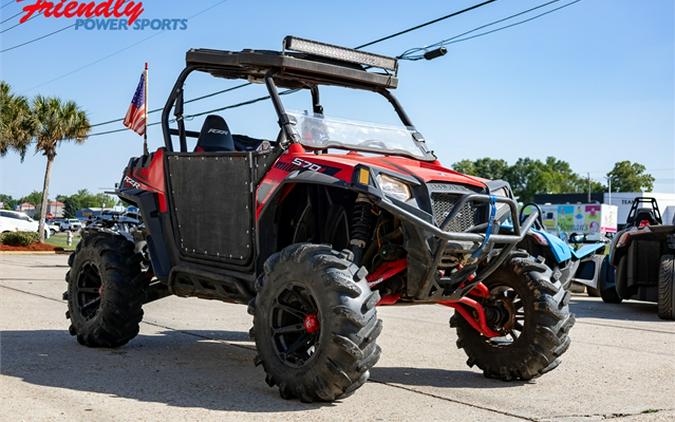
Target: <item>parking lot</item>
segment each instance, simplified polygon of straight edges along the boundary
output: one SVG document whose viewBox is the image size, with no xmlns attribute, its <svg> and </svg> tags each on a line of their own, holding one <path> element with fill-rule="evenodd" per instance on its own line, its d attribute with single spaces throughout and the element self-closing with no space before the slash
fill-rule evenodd
<svg viewBox="0 0 675 422">
<path fill-rule="evenodd" d="M 371 372 L 371 381 L 346 400 L 333 404 L 306 404 L 281 399 L 276 390 L 266 386 L 262 369 L 253 366 L 254 346 L 247 338 L 251 320 L 244 306 L 172 297 L 147 305 L 139 337 L 118 350 L 83 348 L 68 333 L 63 294 L 67 255 L 0 255 L 0 406 L 3 420 L 65 419 L 76 420 L 217 420 L 266 419 L 305 420 L 549 420 L 553 421 L 610 419 L 658 421 L 675 420 L 675 323 L 658 320 L 654 304 L 636 302 L 611 306 L 579 294 L 571 302 L 578 321 L 572 332 L 573 343 L 560 368 L 532 382 L 510 383 L 486 379 L 475 369 L 467 368 L 464 353 L 455 347 L 455 332 L 448 327 L 449 310 L 438 306 L 380 308 L 385 330 L 378 341 L 383 349 L 382 359 Z"/>
</svg>

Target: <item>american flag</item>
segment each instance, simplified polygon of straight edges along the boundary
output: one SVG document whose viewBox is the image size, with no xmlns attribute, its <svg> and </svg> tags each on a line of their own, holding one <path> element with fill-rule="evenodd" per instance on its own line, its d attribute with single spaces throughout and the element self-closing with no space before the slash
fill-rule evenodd
<svg viewBox="0 0 675 422">
<path fill-rule="evenodd" d="M 146 130 L 146 100 L 145 95 L 146 73 L 144 72 L 141 76 L 140 80 L 125 118 L 123 124 L 130 129 L 140 135 L 144 135 Z"/>
</svg>

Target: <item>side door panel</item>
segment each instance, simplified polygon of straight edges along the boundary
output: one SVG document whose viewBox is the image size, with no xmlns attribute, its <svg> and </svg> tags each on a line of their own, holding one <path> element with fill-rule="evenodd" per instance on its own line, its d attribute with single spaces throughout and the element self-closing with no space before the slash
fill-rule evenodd
<svg viewBox="0 0 675 422">
<path fill-rule="evenodd" d="M 180 153 L 167 155 L 167 174 L 169 182 L 170 205 L 173 209 L 172 225 L 177 247 L 182 255 L 203 259 L 216 260 L 235 265 L 245 265 L 250 262 L 253 254 L 253 222 L 252 154 L 244 153 L 220 153 L 198 154 Z"/>
</svg>

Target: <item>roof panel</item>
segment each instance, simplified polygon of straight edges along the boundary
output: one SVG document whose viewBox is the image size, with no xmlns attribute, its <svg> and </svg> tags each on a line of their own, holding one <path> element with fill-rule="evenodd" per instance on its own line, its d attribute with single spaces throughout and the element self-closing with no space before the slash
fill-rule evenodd
<svg viewBox="0 0 675 422">
<path fill-rule="evenodd" d="M 211 73 L 216 76 L 234 79 L 247 79 L 262 80 L 269 70 L 274 72 L 274 79 L 277 85 L 284 87 L 298 87 L 308 83 L 335 85 L 366 89 L 396 88 L 398 81 L 395 75 L 368 71 L 361 66 L 346 62 L 337 61 L 302 53 L 283 53 L 275 51 L 259 50 L 245 50 L 237 52 L 206 49 L 192 49 L 187 52 L 186 61 L 188 66 L 195 66 Z"/>
</svg>

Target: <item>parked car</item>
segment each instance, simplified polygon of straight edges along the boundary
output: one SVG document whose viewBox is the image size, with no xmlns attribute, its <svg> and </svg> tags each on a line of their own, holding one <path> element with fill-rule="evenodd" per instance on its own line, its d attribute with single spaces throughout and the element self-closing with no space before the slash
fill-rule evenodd
<svg viewBox="0 0 675 422">
<path fill-rule="evenodd" d="M 82 223 L 77 219 L 64 219 L 60 224 L 60 230 L 63 231 L 78 231 L 83 228 L 82 227 Z"/>
<path fill-rule="evenodd" d="M 53 235 L 61 231 L 60 228 L 60 224 L 61 220 L 51 219 L 47 220 L 46 221 L 46 225 L 49 230 L 51 235 Z"/>
<path fill-rule="evenodd" d="M 37 232 L 39 228 L 39 224 L 38 221 L 34 220 L 26 214 L 22 212 L 4 210 L 0 210 L 0 233 L 21 231 L 32 232 Z M 51 235 L 49 228 L 45 228 L 45 237 L 47 238 Z"/>
</svg>

